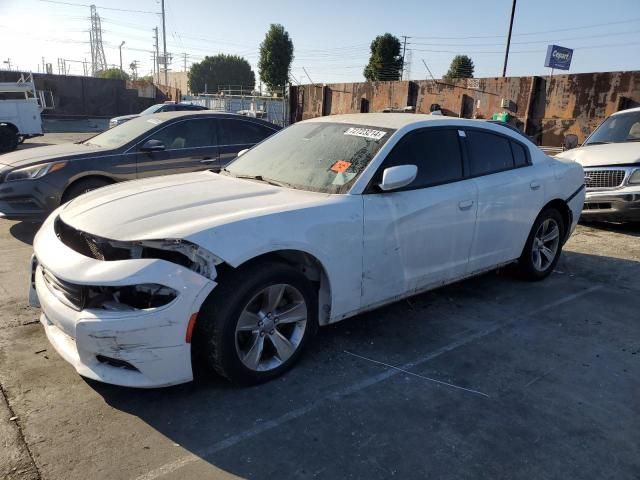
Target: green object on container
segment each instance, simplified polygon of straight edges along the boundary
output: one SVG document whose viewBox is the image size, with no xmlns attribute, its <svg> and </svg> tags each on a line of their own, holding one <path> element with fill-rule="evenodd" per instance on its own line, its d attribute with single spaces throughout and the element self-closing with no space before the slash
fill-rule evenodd
<svg viewBox="0 0 640 480">
<path fill-rule="evenodd" d="M 500 112 L 498 113 L 494 113 L 492 116 L 492 120 L 497 121 L 505 122 L 505 123 L 509 121 L 511 115 L 507 112 Z"/>
</svg>

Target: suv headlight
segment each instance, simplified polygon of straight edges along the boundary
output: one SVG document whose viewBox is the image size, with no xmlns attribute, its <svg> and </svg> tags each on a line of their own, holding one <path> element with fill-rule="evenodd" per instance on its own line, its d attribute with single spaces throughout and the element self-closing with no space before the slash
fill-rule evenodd
<svg viewBox="0 0 640 480">
<path fill-rule="evenodd" d="M 23 168 L 16 169 L 8 173 L 5 178 L 6 182 L 12 181 L 37 179 L 55 171 L 59 170 L 65 166 L 67 162 L 56 162 L 58 163 L 41 164 Z"/>
<path fill-rule="evenodd" d="M 627 183 L 630 184 L 640 184 L 640 168 L 638 168 L 633 171 L 629 178 Z"/>
</svg>

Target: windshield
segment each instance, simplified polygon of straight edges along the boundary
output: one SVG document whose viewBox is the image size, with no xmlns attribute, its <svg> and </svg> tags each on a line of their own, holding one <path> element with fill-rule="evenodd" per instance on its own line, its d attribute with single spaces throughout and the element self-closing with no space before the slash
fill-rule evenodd
<svg viewBox="0 0 640 480">
<path fill-rule="evenodd" d="M 156 104 L 149 107 L 141 112 L 140 115 L 143 115 L 155 113 L 159 110 L 160 110 L 163 105 L 164 104 Z"/>
<path fill-rule="evenodd" d="M 296 124 L 283 130 L 252 149 L 231 163 L 223 172 L 238 177 L 246 177 L 300 189 L 329 193 L 345 193 L 394 131 L 390 129 L 338 123 L 313 122 Z"/>
<path fill-rule="evenodd" d="M 610 116 L 599 126 L 585 142 L 584 145 L 608 143 L 618 143 L 636 141 L 640 141 L 640 110 L 634 112 L 624 113 Z"/>
<path fill-rule="evenodd" d="M 98 135 L 93 137 L 82 143 L 93 146 L 97 146 L 107 148 L 118 148 L 123 146 L 163 122 L 164 121 L 153 117 L 138 117 L 110 129 Z"/>
</svg>

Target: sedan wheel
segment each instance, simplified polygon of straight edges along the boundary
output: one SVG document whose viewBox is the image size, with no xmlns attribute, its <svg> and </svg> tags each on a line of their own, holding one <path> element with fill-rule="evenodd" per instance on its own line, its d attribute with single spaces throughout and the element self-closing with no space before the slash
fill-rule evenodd
<svg viewBox="0 0 640 480">
<path fill-rule="evenodd" d="M 539 227 L 536 233 L 531 251 L 533 266 L 537 271 L 542 272 L 547 270 L 556 257 L 560 241 L 560 228 L 557 222 L 554 218 L 546 218 Z"/>
<path fill-rule="evenodd" d="M 560 257 L 565 229 L 564 222 L 562 216 L 558 210 L 554 208 L 548 208 L 541 213 L 534 223 L 518 263 L 518 267 L 522 275 L 529 280 L 540 280 L 548 276 L 553 270 Z"/>
<path fill-rule="evenodd" d="M 276 284 L 265 288 L 252 298 L 250 302 L 243 309 L 236 326 L 236 351 L 243 364 L 248 368 L 254 371 L 268 371 L 278 368 L 292 356 L 300 346 L 307 326 L 307 305 L 302 295 L 294 286 L 287 284 Z"/>
<path fill-rule="evenodd" d="M 197 365 L 206 367 L 206 371 L 214 371 L 235 383 L 248 385 L 266 381 L 278 376 L 294 365 L 317 330 L 318 324 L 318 297 L 317 290 L 300 269 L 291 265 L 270 261 L 260 261 L 225 273 L 200 310 L 193 335 L 192 351 Z"/>
</svg>

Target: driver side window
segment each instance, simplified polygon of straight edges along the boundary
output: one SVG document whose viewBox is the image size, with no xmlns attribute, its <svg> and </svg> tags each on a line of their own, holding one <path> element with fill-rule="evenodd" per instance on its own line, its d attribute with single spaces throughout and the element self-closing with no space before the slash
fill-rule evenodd
<svg viewBox="0 0 640 480">
<path fill-rule="evenodd" d="M 181 121 L 168 126 L 156 132 L 146 139 L 145 142 L 152 140 L 158 140 L 165 146 L 165 150 L 176 150 L 188 148 L 195 148 L 215 145 L 214 136 L 215 132 L 213 120 L 206 119 Z"/>
<path fill-rule="evenodd" d="M 454 128 L 426 128 L 410 132 L 402 138 L 389 154 L 373 178 L 372 185 L 376 185 L 381 182 L 384 169 L 400 165 L 415 165 L 419 168 L 415 181 L 401 190 L 409 190 L 423 188 L 456 181 L 463 179 L 463 161 L 458 136 L 458 130 Z"/>
</svg>

